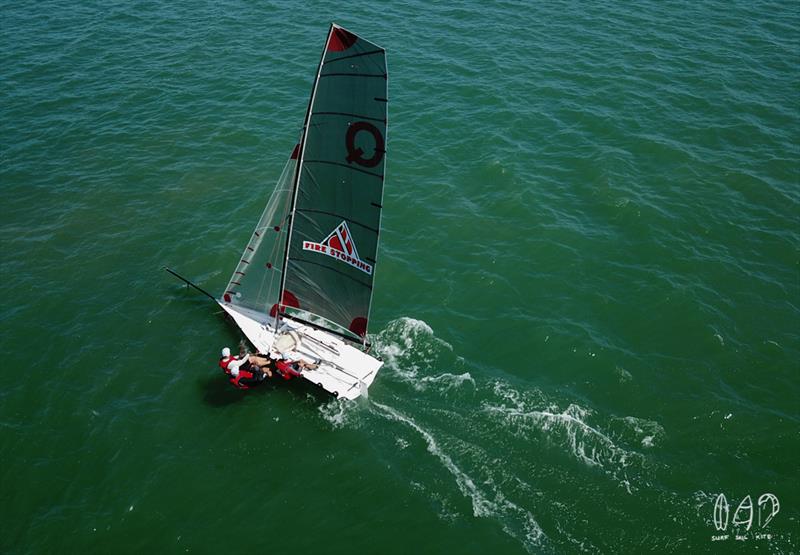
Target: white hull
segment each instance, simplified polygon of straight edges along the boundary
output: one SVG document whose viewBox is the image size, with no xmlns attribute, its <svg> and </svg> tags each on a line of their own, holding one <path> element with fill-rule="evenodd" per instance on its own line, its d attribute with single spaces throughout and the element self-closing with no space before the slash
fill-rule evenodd
<svg viewBox="0 0 800 555">
<path fill-rule="evenodd" d="M 267 353 L 273 346 L 275 338 L 290 331 L 296 332 L 300 338 L 300 345 L 294 348 L 292 356 L 310 362 L 320 361 L 317 369 L 303 371 L 304 378 L 340 398 L 355 399 L 364 393 L 375 378 L 383 362 L 361 351 L 335 336 L 307 325 L 288 319 L 282 319 L 277 333 L 273 326 L 274 319 L 247 309 L 218 301 L 219 305 L 230 315 L 248 339 L 260 352 Z"/>
</svg>

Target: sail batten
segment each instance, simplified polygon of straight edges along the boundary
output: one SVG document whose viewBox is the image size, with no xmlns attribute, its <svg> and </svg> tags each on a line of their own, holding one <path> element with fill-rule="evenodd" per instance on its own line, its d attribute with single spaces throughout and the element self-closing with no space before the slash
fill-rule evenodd
<svg viewBox="0 0 800 555">
<path fill-rule="evenodd" d="M 305 163 L 308 164 L 312 163 L 327 164 L 343 167 L 350 170 L 359 172 L 368 175 L 382 179 L 384 178 L 383 174 L 379 174 L 362 169 L 353 167 L 345 163 L 333 161 L 325 160 L 306 160 Z"/>
</svg>

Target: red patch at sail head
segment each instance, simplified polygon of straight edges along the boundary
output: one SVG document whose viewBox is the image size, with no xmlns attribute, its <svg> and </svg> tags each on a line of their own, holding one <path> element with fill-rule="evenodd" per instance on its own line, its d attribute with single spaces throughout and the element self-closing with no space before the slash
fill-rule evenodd
<svg viewBox="0 0 800 555">
<path fill-rule="evenodd" d="M 357 41 L 357 37 L 351 33 L 341 28 L 338 27 L 334 28 L 327 46 L 327 51 L 332 52 L 340 52 L 349 48 Z"/>
</svg>

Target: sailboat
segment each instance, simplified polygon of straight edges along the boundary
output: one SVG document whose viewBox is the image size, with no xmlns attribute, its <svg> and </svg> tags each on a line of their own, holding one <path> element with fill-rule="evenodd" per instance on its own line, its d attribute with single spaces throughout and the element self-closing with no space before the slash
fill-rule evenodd
<svg viewBox="0 0 800 555">
<path fill-rule="evenodd" d="M 262 215 L 218 303 L 257 350 L 317 364 L 317 368 L 304 370 L 301 376 L 339 398 L 354 399 L 366 393 L 383 362 L 370 354 L 367 338 L 381 219 L 386 150 L 388 83 L 385 50 L 338 25 L 331 24 L 316 74 L 299 142 L 295 146 Z"/>
</svg>

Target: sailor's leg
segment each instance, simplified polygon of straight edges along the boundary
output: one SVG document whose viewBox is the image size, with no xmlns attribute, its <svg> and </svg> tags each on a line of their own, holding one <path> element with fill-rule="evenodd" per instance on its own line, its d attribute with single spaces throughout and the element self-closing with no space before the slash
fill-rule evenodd
<svg viewBox="0 0 800 555">
<path fill-rule="evenodd" d="M 269 357 L 261 355 L 249 354 L 249 361 L 253 364 L 259 366 L 263 366 L 271 364 L 271 360 Z"/>
<path fill-rule="evenodd" d="M 268 357 L 260 355 L 249 355 L 249 361 L 253 366 L 257 367 L 262 371 L 269 377 L 272 378 L 271 363 L 271 359 Z"/>
</svg>

